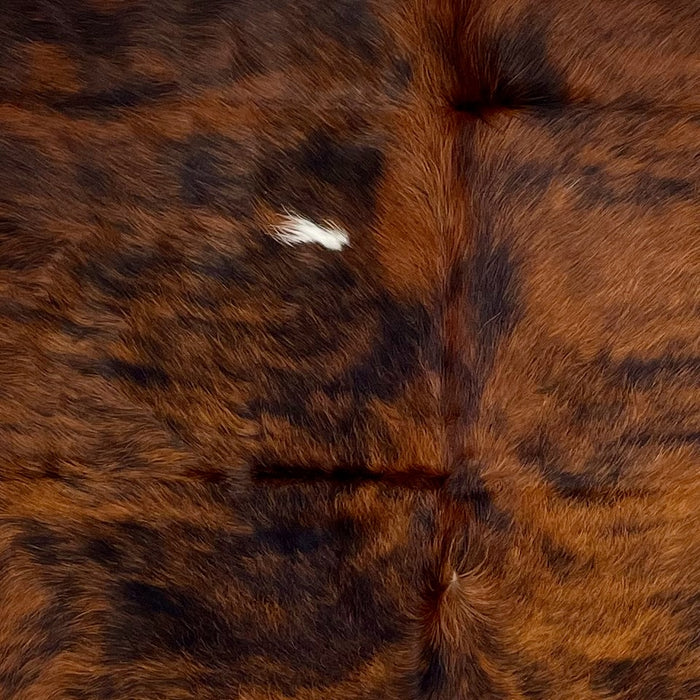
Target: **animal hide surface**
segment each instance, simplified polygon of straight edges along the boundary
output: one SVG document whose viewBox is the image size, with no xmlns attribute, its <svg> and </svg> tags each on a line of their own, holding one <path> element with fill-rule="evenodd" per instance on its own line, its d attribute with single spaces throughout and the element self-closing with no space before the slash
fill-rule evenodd
<svg viewBox="0 0 700 700">
<path fill-rule="evenodd" d="M 700 205 L 700 2 L 693 0 L 3 0 L 0 4 L 0 700 L 689 700 L 700 697 Z"/>
</svg>

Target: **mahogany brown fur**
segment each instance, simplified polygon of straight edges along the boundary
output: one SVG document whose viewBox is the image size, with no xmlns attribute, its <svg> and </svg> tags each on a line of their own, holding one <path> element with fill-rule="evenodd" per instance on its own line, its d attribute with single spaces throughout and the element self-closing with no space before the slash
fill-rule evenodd
<svg viewBox="0 0 700 700">
<path fill-rule="evenodd" d="M 511 0 L 4 0 L 0 14 L 0 698 L 11 700 L 234 700 L 688 700 L 700 696 L 700 541 L 698 455 L 700 428 L 699 214 L 697 1 Z M 346 233 L 348 244 L 334 248 L 280 238 L 280 222 L 291 217 Z"/>
</svg>

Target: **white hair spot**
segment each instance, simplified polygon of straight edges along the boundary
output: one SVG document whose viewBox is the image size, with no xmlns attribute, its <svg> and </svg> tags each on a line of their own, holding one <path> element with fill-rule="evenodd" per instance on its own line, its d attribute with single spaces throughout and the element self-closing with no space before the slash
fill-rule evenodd
<svg viewBox="0 0 700 700">
<path fill-rule="evenodd" d="M 350 242 L 347 232 L 328 221 L 324 222 L 325 226 L 320 226 L 309 220 L 294 214 L 286 214 L 280 224 L 273 227 L 277 239 L 284 244 L 293 245 L 307 243 L 317 243 L 331 250 L 340 250 Z"/>
</svg>

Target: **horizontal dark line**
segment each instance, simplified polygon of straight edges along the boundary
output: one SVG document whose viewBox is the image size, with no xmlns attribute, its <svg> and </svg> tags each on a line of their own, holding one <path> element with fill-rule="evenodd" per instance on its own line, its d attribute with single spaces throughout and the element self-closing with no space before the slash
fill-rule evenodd
<svg viewBox="0 0 700 700">
<path fill-rule="evenodd" d="M 252 477 L 256 481 L 277 485 L 313 483 L 330 483 L 340 485 L 362 486 L 368 484 L 378 484 L 415 490 L 436 490 L 442 487 L 448 475 L 431 473 L 427 469 L 413 468 L 402 471 L 387 471 L 377 472 L 360 465 L 345 465 L 330 469 L 296 464 L 276 463 L 265 463 L 253 466 Z"/>
</svg>

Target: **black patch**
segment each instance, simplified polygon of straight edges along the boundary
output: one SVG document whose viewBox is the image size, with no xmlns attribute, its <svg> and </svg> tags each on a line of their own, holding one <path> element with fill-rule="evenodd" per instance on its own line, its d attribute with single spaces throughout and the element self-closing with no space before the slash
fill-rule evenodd
<svg viewBox="0 0 700 700">
<path fill-rule="evenodd" d="M 633 200 L 638 204 L 651 206 L 673 200 L 681 200 L 690 201 L 695 198 L 695 190 L 693 182 L 689 180 L 656 176 L 644 172 L 639 175 L 633 191 Z"/>
<path fill-rule="evenodd" d="M 78 164 L 76 171 L 76 178 L 79 185 L 88 193 L 97 199 L 103 199 L 109 194 L 112 187 L 108 174 L 101 168 L 93 164 L 88 163 Z"/>
<path fill-rule="evenodd" d="M 307 527 L 301 528 L 289 525 L 256 532 L 256 538 L 262 549 L 273 551 L 285 556 L 309 553 L 319 548 L 327 539 L 327 531 L 314 527 Z"/>
<path fill-rule="evenodd" d="M 181 178 L 183 197 L 186 202 L 198 206 L 207 206 L 214 201 L 213 193 L 223 190 L 225 174 L 221 163 L 217 161 L 216 154 L 199 146 L 193 146 L 184 159 Z"/>
<path fill-rule="evenodd" d="M 597 664 L 593 674 L 591 685 L 594 691 L 613 692 L 618 700 L 657 700 L 661 698 L 668 698 L 677 697 L 675 684 L 669 675 L 675 664 L 671 659 L 658 656 L 649 656 L 636 659 L 625 659 L 613 661 L 602 661 Z"/>
<path fill-rule="evenodd" d="M 607 206 L 613 206 L 625 200 L 610 186 L 610 179 L 606 172 L 599 166 L 593 165 L 588 165 L 583 167 L 579 170 L 575 171 L 576 183 L 576 188 L 579 194 L 579 202 L 586 207 Z"/>
<path fill-rule="evenodd" d="M 232 542 L 226 559 L 221 559 L 221 574 L 235 572 L 235 578 L 241 585 L 250 578 L 251 593 L 261 601 L 275 600 L 289 612 L 289 621 L 275 626 L 274 630 L 252 624 L 245 611 L 229 616 L 187 590 L 135 580 L 120 582 L 113 596 L 114 609 L 105 619 L 106 662 L 125 663 L 168 655 L 184 655 L 216 672 L 226 688 L 247 678 L 246 661 L 252 657 L 268 658 L 289 668 L 278 674 L 272 670 L 268 682 L 288 693 L 323 682 L 340 682 L 375 653 L 377 648 L 396 641 L 396 614 L 390 602 L 364 574 L 353 572 L 339 591 L 329 596 L 328 566 L 337 566 L 337 557 L 302 559 L 297 566 L 285 558 L 284 568 L 270 568 L 274 562 L 264 558 L 266 573 L 251 578 L 239 568 L 241 557 L 251 555 L 238 536 Z M 335 633 L 329 638 L 327 634 L 330 623 Z M 318 639 L 327 640 L 319 647 Z"/>
<path fill-rule="evenodd" d="M 151 618 L 161 614 L 176 618 L 182 618 L 187 608 L 182 603 L 181 596 L 160 587 L 136 581 L 130 581 L 123 584 L 121 592 L 127 607 L 131 607 L 139 614 L 147 618 Z"/>
<path fill-rule="evenodd" d="M 77 275 L 85 279 L 98 290 L 107 296 L 120 300 L 128 300 L 138 296 L 152 287 L 156 283 L 155 275 L 162 267 L 164 262 L 154 250 L 135 250 L 127 252 L 116 252 L 100 261 L 102 254 L 95 254 L 82 266 L 77 271 Z"/>
<path fill-rule="evenodd" d="M 576 473 L 560 469 L 558 470 L 551 470 L 546 473 L 547 478 L 561 496 L 568 499 L 602 503 L 612 503 L 616 496 L 628 492 L 616 488 L 618 479 L 612 474 L 598 476 L 582 473 Z"/>
<path fill-rule="evenodd" d="M 455 467 L 445 483 L 446 492 L 453 498 L 459 501 L 471 503 L 475 520 L 489 528 L 501 532 L 509 529 L 512 524 L 512 519 L 509 514 L 497 507 L 485 483 L 479 473 L 479 464 L 470 463 L 464 466 Z"/>
<path fill-rule="evenodd" d="M 342 327 L 343 322 L 350 322 L 351 307 L 340 308 L 335 319 L 335 298 L 331 295 L 320 294 L 318 300 L 318 305 L 312 310 L 305 306 L 299 306 L 294 315 L 284 321 L 266 325 L 265 330 L 267 335 L 277 343 L 281 349 L 293 356 L 309 358 L 317 357 L 338 350 L 347 338 L 341 331 L 332 332 L 334 321 Z M 347 299 L 347 295 L 340 298 Z"/>
<path fill-rule="evenodd" d="M 640 668 L 640 664 L 644 664 L 644 660 L 638 660 L 625 659 L 618 661 L 613 661 L 599 662 L 593 682 L 593 687 L 597 689 L 609 690 L 616 693 L 621 693 L 629 691 L 632 685 L 636 683 L 640 676 L 639 671 L 644 669 L 644 667 Z"/>
<path fill-rule="evenodd" d="M 700 697 L 700 677 L 697 677 L 690 680 L 680 683 L 679 688 L 680 695 L 677 697 L 686 698 L 695 698 Z"/>
<path fill-rule="evenodd" d="M 547 435 L 543 426 L 541 426 L 533 433 L 520 439 L 516 446 L 516 452 L 519 459 L 525 463 L 537 466 L 542 471 L 543 475 L 548 476 L 550 472 L 555 473 L 561 472 L 560 465 L 563 460 L 563 455 L 552 442 Z"/>
<path fill-rule="evenodd" d="M 322 42 L 324 37 L 329 37 L 353 55 L 372 64 L 378 59 L 380 45 L 386 42 L 379 23 L 370 10 L 367 0 L 335 0 L 331 3 L 321 0 L 257 0 L 253 2 L 232 2 L 228 0 L 209 0 L 205 3 L 201 2 L 189 3 L 185 20 L 192 24 L 201 26 L 215 22 L 227 21 L 242 31 L 242 44 L 245 49 L 258 43 L 278 50 L 268 50 L 266 57 L 262 52 L 255 57 L 270 67 L 275 54 L 280 55 L 293 50 L 297 54 L 307 57 L 309 45 L 316 45 Z M 299 32 L 303 27 L 305 34 Z"/>
<path fill-rule="evenodd" d="M 0 132 L 0 164 L 2 168 L 2 185 L 3 201 L 11 201 L 10 194 L 19 192 L 21 196 L 36 189 L 37 182 L 41 182 L 44 188 L 56 187 L 56 183 L 61 181 L 61 176 L 53 162 L 46 158 L 45 154 L 34 144 L 14 136 L 10 137 Z M 6 226 L 12 230 L 21 223 L 9 216 L 3 204 L 3 215 L 8 218 L 9 222 Z M 52 193 L 52 189 L 44 190 L 44 194 Z M 22 213 L 26 217 L 27 210 L 23 208 Z"/>
<path fill-rule="evenodd" d="M 336 259 L 310 273 L 307 269 L 294 279 L 295 284 L 283 287 L 278 293 L 280 297 L 285 303 L 308 304 L 309 299 L 319 295 L 319 290 L 332 291 L 333 300 L 339 307 L 337 317 L 333 315 L 320 304 L 318 310 L 315 303 L 312 308 L 313 312 L 329 322 L 334 318 L 349 320 L 357 316 L 357 312 L 347 306 L 350 298 L 355 303 L 362 303 L 361 296 L 363 291 L 360 287 L 358 278 L 351 268 L 340 259 Z M 266 264 L 272 273 L 272 265 L 277 266 L 280 261 L 268 258 Z M 274 243 L 272 249 L 268 252 L 273 254 L 279 251 L 279 244 Z"/>
<path fill-rule="evenodd" d="M 338 621 L 339 632 L 346 639 L 354 639 L 356 647 L 355 663 L 360 664 L 363 659 L 371 658 L 380 647 L 396 642 L 400 637 L 398 630 L 398 623 L 403 621 L 395 605 L 392 594 L 381 583 L 382 564 L 373 576 L 365 572 L 355 571 L 351 580 L 347 581 L 341 590 L 337 601 L 326 608 L 326 614 L 332 614 Z M 337 546 L 342 553 L 347 545 L 343 538 L 339 538 Z M 324 620 L 317 630 L 325 629 L 325 615 Z"/>
<path fill-rule="evenodd" d="M 477 522 L 481 523 L 490 529 L 497 532 L 505 532 L 510 530 L 513 525 L 513 519 L 511 514 L 497 507 L 493 500 L 490 498 L 474 506 L 475 515 Z"/>
<path fill-rule="evenodd" d="M 41 309 L 35 308 L 7 299 L 0 298 L 0 317 L 4 317 L 20 323 L 30 323 L 45 324 L 75 337 L 84 337 L 98 332 L 95 329 L 75 323 L 57 313 Z"/>
<path fill-rule="evenodd" d="M 22 226 L 16 221 L 6 218 L 0 218 L 0 270 L 27 271 L 34 269 L 45 263 L 54 250 L 54 244 L 39 232 Z"/>
<path fill-rule="evenodd" d="M 517 273 L 517 264 L 506 242 L 494 242 L 484 227 L 479 233 L 470 271 L 469 294 L 470 307 L 474 310 L 476 327 L 482 358 L 485 363 L 485 370 L 490 368 L 499 340 L 512 331 L 521 314 L 521 304 L 519 296 L 520 283 Z"/>
<path fill-rule="evenodd" d="M 0 688 L 7 693 L 6 697 L 13 697 L 36 681 L 43 667 L 59 654 L 72 648 L 76 640 L 73 628 L 73 622 L 75 618 L 70 602 L 64 595 L 51 596 L 40 613 L 27 616 L 23 621 L 23 627 L 32 630 L 32 638 L 35 642 L 23 650 L 19 663 L 12 667 L 10 673 L 0 673 Z"/>
<path fill-rule="evenodd" d="M 121 558 L 124 566 L 139 565 L 143 562 L 147 562 L 150 569 L 160 570 L 166 563 L 168 542 L 165 535 L 156 529 L 133 521 L 123 521 L 116 524 L 116 533 L 112 546 L 127 554 Z"/>
<path fill-rule="evenodd" d="M 255 12 L 270 6 L 266 0 L 254 3 L 244 2 L 232 2 L 232 0 L 207 0 L 207 2 L 189 1 L 184 6 L 182 19 L 185 24 L 199 25 L 224 20 L 249 21 L 255 17 Z M 278 4 L 284 3 L 286 0 L 277 0 Z"/>
<path fill-rule="evenodd" d="M 598 493 L 597 484 L 593 483 L 591 477 L 586 474 L 575 473 L 559 469 L 561 470 L 548 470 L 548 477 L 561 495 L 567 498 L 590 500 L 598 500 L 601 494 Z"/>
<path fill-rule="evenodd" d="M 314 390 L 320 388 L 318 378 L 309 373 L 295 372 L 291 370 L 278 370 L 270 368 L 265 373 L 265 381 L 268 387 L 261 387 L 260 395 L 251 401 L 248 407 L 257 420 L 265 413 L 276 416 L 288 421 L 295 426 L 313 430 L 318 421 L 314 419 L 307 404 L 309 398 Z"/>
<path fill-rule="evenodd" d="M 79 10 L 74 12 L 72 18 L 72 25 L 77 37 L 80 47 L 87 53 L 91 55 L 100 56 L 113 60 L 121 48 L 128 45 L 129 39 L 126 25 L 124 21 L 125 15 L 119 12 L 115 12 L 107 14 L 91 10 L 83 4 L 77 3 Z"/>
<path fill-rule="evenodd" d="M 565 74 L 550 59 L 546 39 L 549 34 L 547 13 L 538 8 L 537 12 L 527 12 L 512 26 L 495 35 L 485 47 L 483 56 L 495 56 L 489 65 L 484 67 L 484 72 L 495 65 L 500 68 L 494 84 L 487 74 L 482 79 L 483 88 L 481 101 L 489 105 L 511 108 L 527 107 L 556 108 L 568 102 L 568 88 Z"/>
<path fill-rule="evenodd" d="M 205 255 L 201 262 L 197 263 L 193 268 L 198 272 L 226 286 L 242 291 L 249 291 L 256 281 L 255 272 L 246 267 L 245 260 L 234 257 L 213 253 Z M 199 300 L 200 305 L 217 305 L 217 300 L 207 298 Z"/>
<path fill-rule="evenodd" d="M 75 0 L 68 0 L 58 3 L 47 0 L 6 0 L 3 4 L 3 18 L 5 26 L 0 25 L 3 30 L 9 31 L 11 39 L 18 41 L 41 41 L 51 43 L 75 44 L 77 37 L 74 26 Z"/>
<path fill-rule="evenodd" d="M 193 206 L 210 208 L 212 210 L 237 219 L 247 218 L 251 215 L 255 190 L 255 182 L 254 178 L 256 163 L 253 153 L 246 149 L 245 144 L 218 137 L 197 135 L 184 144 L 177 147 L 176 158 L 181 161 L 180 180 L 182 195 L 185 202 Z"/>
<path fill-rule="evenodd" d="M 382 173 L 383 155 L 379 150 L 371 146 L 342 142 L 334 138 L 326 131 L 319 130 L 312 133 L 302 145 L 298 154 L 299 162 L 303 170 L 323 181 L 339 188 L 345 186 L 351 187 L 361 199 L 367 203 L 367 208 L 371 210 L 374 199 L 374 189 Z"/>
<path fill-rule="evenodd" d="M 627 522 L 616 522 L 609 528 L 609 532 L 612 537 L 620 537 L 624 538 L 635 537 L 641 534 L 648 532 L 651 526 L 637 523 Z"/>
<path fill-rule="evenodd" d="M 72 116 L 98 116 L 104 118 L 118 118 L 120 111 L 145 106 L 158 100 L 175 94 L 177 90 L 177 85 L 168 83 L 141 83 L 143 84 L 125 85 L 98 92 L 89 92 L 83 91 L 69 96 L 56 99 L 52 102 L 52 108 Z"/>
<path fill-rule="evenodd" d="M 413 69 L 410 61 L 406 58 L 401 57 L 395 59 L 392 64 L 394 79 L 392 83 L 401 90 L 405 90 L 409 85 L 413 78 Z"/>
<path fill-rule="evenodd" d="M 683 445 L 700 446 L 700 431 L 668 431 L 647 429 L 630 431 L 622 436 L 619 441 L 625 445 L 637 447 L 645 447 L 649 445 L 657 445 L 663 447 L 674 447 Z"/>
<path fill-rule="evenodd" d="M 315 529 L 312 539 L 304 539 L 305 553 L 295 547 L 300 542 L 282 543 L 282 549 L 291 553 L 284 556 L 267 556 L 270 547 L 261 547 L 256 534 L 250 537 L 224 535 L 217 540 L 216 559 L 221 562 L 226 574 L 245 584 L 258 600 L 277 603 L 288 611 L 287 622 L 271 631 L 261 627 L 257 634 L 259 653 L 276 658 L 299 671 L 287 674 L 285 684 L 291 687 L 309 687 L 315 682 L 337 682 L 383 647 L 397 640 L 402 619 L 394 601 L 394 592 L 385 585 L 398 561 L 404 566 L 406 552 L 400 549 L 391 553 L 386 561 L 368 561 L 360 568 L 350 564 L 357 551 L 362 551 L 371 532 L 365 533 L 363 523 L 346 517 L 335 518 L 328 515 L 328 506 L 336 500 L 337 486 L 329 481 L 287 484 L 275 489 L 254 487 L 246 496 L 236 491 L 231 507 L 259 532 L 269 530 L 268 514 L 275 513 L 275 530 L 286 530 L 291 533 L 308 532 L 308 524 L 312 522 Z M 264 574 L 258 565 L 243 565 L 250 556 L 264 564 Z M 334 634 L 328 638 L 328 628 L 333 628 Z M 319 639 L 327 640 L 322 646 L 317 643 Z M 273 538 L 280 542 L 280 532 Z"/>
<path fill-rule="evenodd" d="M 61 324 L 65 320 L 60 317 L 40 309 L 34 308 L 3 297 L 0 301 L 0 316 L 20 323 L 36 323 Z"/>
<path fill-rule="evenodd" d="M 542 551 L 547 565 L 561 582 L 569 577 L 574 571 L 577 565 L 577 558 L 574 554 L 557 544 L 547 536 L 542 537 Z"/>
<path fill-rule="evenodd" d="M 25 668 L 23 664 L 15 664 L 6 671 L 0 671 L 0 691 L 2 691 L 5 697 L 13 697 L 21 690 L 33 682 L 36 677 L 37 673 L 25 674 Z"/>
<path fill-rule="evenodd" d="M 457 112 L 460 112 L 475 117 L 482 118 L 489 112 L 492 107 L 489 103 L 490 102 L 485 91 L 484 94 L 475 99 L 463 98 L 457 98 L 450 103 L 452 108 Z"/>
<path fill-rule="evenodd" d="M 435 501 L 432 499 L 421 498 L 420 500 L 416 499 L 413 511 L 411 515 L 411 522 L 410 529 L 414 539 L 418 541 L 432 541 L 436 534 L 438 528 L 437 517 L 437 512 L 435 506 Z"/>
<path fill-rule="evenodd" d="M 418 686 L 421 694 L 431 698 L 445 689 L 448 683 L 448 674 L 441 655 L 437 650 L 431 648 L 425 651 L 423 662 L 424 668 L 420 674 Z"/>
<path fill-rule="evenodd" d="M 465 424 L 477 417 L 482 392 L 494 363 L 499 344 L 513 330 L 521 315 L 520 286 L 517 261 L 506 242 L 494 240 L 491 234 L 491 209 L 494 203 L 475 203 L 481 223 L 477 231 L 474 249 L 452 265 L 448 276 L 441 314 L 443 318 L 454 308 L 467 310 L 460 312 L 467 316 L 475 346 L 468 365 L 464 360 L 464 349 L 449 341 L 444 343 L 441 364 L 444 380 L 443 414 L 447 422 L 462 432 Z M 459 155 L 464 162 L 463 172 L 469 172 L 470 168 L 466 163 L 470 156 L 466 150 Z"/>
<path fill-rule="evenodd" d="M 12 28 L 16 34 L 16 39 L 22 41 L 38 41 L 61 44 L 74 54 L 87 54 L 89 58 L 100 56 L 114 60 L 120 48 L 129 44 L 129 37 L 125 20 L 128 13 L 119 11 L 107 14 L 92 10 L 82 0 L 63 0 L 57 3 L 50 0 L 8 0 L 3 6 L 3 13 L 13 20 Z"/>
<path fill-rule="evenodd" d="M 266 487 L 281 487 L 304 484 L 330 484 L 334 489 L 373 483 L 394 488 L 417 490 L 441 490 L 446 478 L 440 474 L 432 474 L 419 467 L 411 470 L 391 471 L 372 471 L 360 463 L 346 463 L 341 466 L 320 466 L 311 462 L 300 464 L 287 463 L 261 457 L 251 463 L 251 476 L 258 482 L 264 482 Z"/>
<path fill-rule="evenodd" d="M 560 465 L 565 459 L 546 436 L 543 431 L 539 431 L 536 436 L 522 441 L 517 448 L 517 455 L 523 462 L 536 465 L 542 475 L 554 488 L 559 495 L 567 499 L 600 502 L 608 502 L 614 499 L 616 493 L 615 488 L 618 482 L 620 474 L 619 465 L 614 464 L 599 473 L 592 471 L 580 473 L 567 470 Z"/>
<path fill-rule="evenodd" d="M 613 374 L 617 379 L 626 383 L 635 388 L 646 389 L 650 388 L 659 381 L 666 381 L 679 380 L 686 377 L 693 383 L 697 382 L 700 377 L 700 357 L 682 357 L 662 356 L 648 360 L 644 360 L 637 358 L 629 357 L 622 361 L 612 370 Z"/>
<path fill-rule="evenodd" d="M 572 170 L 571 175 L 576 178 L 576 188 L 579 194 L 579 201 L 584 207 L 613 206 L 630 202 L 640 206 L 654 206 L 672 200 L 691 200 L 694 192 L 692 183 L 686 180 L 653 176 L 647 173 L 640 174 L 632 185 L 621 180 L 613 180 L 603 168 L 597 165 L 586 165 L 579 169 Z"/>
<path fill-rule="evenodd" d="M 302 278 L 293 278 L 290 284 L 281 285 L 281 289 L 276 291 L 291 313 L 283 320 L 265 324 L 265 333 L 276 341 L 281 351 L 291 358 L 310 358 L 324 355 L 352 342 L 354 325 L 364 313 L 372 313 L 371 300 L 362 298 L 362 289 L 357 278 L 349 266 L 336 259 L 310 273 L 305 271 Z M 265 263 L 257 263 L 262 275 L 266 275 L 266 271 L 274 264 L 275 258 L 269 258 Z M 252 260 L 244 265 L 245 269 L 251 270 Z"/>
<path fill-rule="evenodd" d="M 36 639 L 39 640 L 33 650 L 34 657 L 46 662 L 74 646 L 77 640 L 74 634 L 73 627 L 77 615 L 73 605 L 77 597 L 72 585 L 58 586 L 55 595 L 51 596 L 49 603 L 35 619 Z"/>
<path fill-rule="evenodd" d="M 61 331 L 71 336 L 81 338 L 98 333 L 100 332 L 95 329 L 75 323 L 60 315 L 46 310 L 33 308 L 8 300 L 0 299 L 0 317 L 4 317 L 20 323 L 32 323 L 45 324 Z"/>
<path fill-rule="evenodd" d="M 378 57 L 378 48 L 382 39 L 381 28 L 377 20 L 370 12 L 367 0 L 335 0 L 331 3 L 321 0 L 317 0 L 310 9 L 308 17 L 312 27 L 331 37 L 354 55 L 372 64 Z"/>
<path fill-rule="evenodd" d="M 437 650 L 429 649 L 424 655 L 424 667 L 418 679 L 418 687 L 421 699 L 430 700 L 436 700 L 440 698 L 462 698 L 462 688 L 469 688 L 469 697 L 481 700 L 502 700 L 505 696 L 502 688 L 497 687 L 486 671 L 482 666 L 478 654 L 464 654 L 459 657 L 456 668 L 450 669 L 446 666 L 442 657 Z"/>
<path fill-rule="evenodd" d="M 85 542 L 84 551 L 85 556 L 99 564 L 108 568 L 116 567 L 122 559 L 120 551 L 109 540 L 102 538 L 90 538 Z"/>
<path fill-rule="evenodd" d="M 432 323 L 429 313 L 425 307 L 417 303 L 410 306 L 394 302 L 385 297 L 378 305 L 380 310 L 378 336 L 373 343 L 369 354 L 346 374 L 328 387 L 328 392 L 332 395 L 344 392 L 350 393 L 356 400 L 365 402 L 375 398 L 388 402 L 400 395 L 406 385 L 415 375 L 429 351 L 429 341 L 431 337 Z"/>
<path fill-rule="evenodd" d="M 88 682 L 86 682 L 86 687 L 66 686 L 66 697 L 72 700 L 117 700 L 118 696 L 115 684 L 115 678 L 111 675 L 104 675 L 96 677 L 92 674 Z"/>
<path fill-rule="evenodd" d="M 219 627 L 218 613 L 202 605 L 197 598 L 186 592 L 173 587 L 164 587 L 130 579 L 119 584 L 114 596 L 114 612 L 107 617 L 105 628 L 107 660 L 111 662 L 132 662 L 167 652 L 179 654 L 186 653 L 210 662 L 214 660 L 211 656 L 221 651 L 224 643 L 229 656 L 242 653 L 245 647 L 243 634 L 238 640 L 227 630 Z M 217 640 L 217 632 L 221 632 L 221 638 Z"/>
<path fill-rule="evenodd" d="M 178 21 L 186 30 L 183 36 L 183 43 L 188 55 L 192 57 L 192 64 L 200 71 L 199 80 L 210 84 L 215 83 L 230 85 L 231 81 L 258 74 L 286 70 L 291 62 L 300 62 L 313 53 L 313 45 L 308 36 L 308 18 L 303 27 L 305 33 L 298 30 L 300 10 L 297 3 L 291 6 L 292 0 L 259 0 L 255 1 L 208 0 L 204 2 L 187 1 L 180 9 Z M 218 75 L 206 70 L 204 63 L 211 48 L 222 42 L 222 46 L 235 48 L 225 69 Z M 314 14 L 310 12 L 304 15 L 309 18 Z"/>
<path fill-rule="evenodd" d="M 329 209 L 329 202 L 340 199 L 341 210 L 336 213 L 349 220 L 356 221 L 366 221 L 373 216 L 378 181 L 382 177 L 384 158 L 383 152 L 377 147 L 361 143 L 359 139 L 351 141 L 326 131 L 316 130 L 296 149 L 272 151 L 260 164 L 257 175 L 258 195 L 276 209 L 287 208 L 312 220 L 323 221 L 337 214 Z M 324 191 L 324 186 L 331 188 L 331 193 Z"/>
<path fill-rule="evenodd" d="M 700 593 L 692 593 L 678 592 L 674 593 L 657 594 L 650 599 L 651 606 L 666 608 L 675 618 L 680 628 L 688 636 L 688 644 L 694 649 L 700 648 Z"/>
<path fill-rule="evenodd" d="M 23 619 L 22 628 L 28 630 L 34 643 L 22 651 L 20 664 L 12 674 L 5 676 L 2 680 L 14 693 L 31 684 L 38 676 L 43 666 L 56 656 L 72 647 L 76 639 L 73 626 L 77 614 L 75 605 L 79 594 L 75 581 L 75 569 L 76 559 L 71 547 L 71 542 L 66 535 L 55 531 L 41 522 L 30 520 L 22 520 L 15 523 L 21 532 L 13 538 L 11 549 L 21 554 L 28 554 L 38 567 L 34 570 L 34 574 L 45 590 L 47 599 L 41 609 L 28 615 Z"/>
<path fill-rule="evenodd" d="M 512 169 L 508 168 L 494 174 L 505 178 L 504 186 L 500 188 L 506 197 L 522 197 L 526 195 L 529 201 L 537 200 L 542 198 L 557 175 L 557 171 L 555 167 L 549 164 L 533 160 L 528 161 Z"/>
<path fill-rule="evenodd" d="M 371 303 L 360 304 L 353 309 L 354 319 L 378 317 L 377 334 L 368 353 L 339 377 L 323 377 L 310 372 L 266 368 L 260 394 L 248 407 L 256 417 L 266 413 L 282 417 L 293 425 L 306 429 L 316 437 L 345 450 L 343 459 L 351 463 L 362 463 L 364 457 L 360 443 L 368 417 L 368 404 L 374 399 L 390 402 L 399 396 L 423 364 L 431 364 L 429 345 L 432 321 L 428 312 L 421 304 L 404 305 L 380 293 Z M 338 414 L 329 415 L 325 412 L 316 412 L 309 405 L 309 400 L 314 391 L 326 394 L 339 404 Z M 330 317 L 326 337 L 338 332 L 330 322 L 335 320 Z"/>
<path fill-rule="evenodd" d="M 165 387 L 170 383 L 170 379 L 167 373 L 159 367 L 154 366 L 142 365 L 111 358 L 105 364 L 103 374 L 108 377 L 114 377 L 135 384 L 140 387 L 148 388 Z"/>
<path fill-rule="evenodd" d="M 524 696 L 529 700 L 549 700 L 553 697 L 552 688 L 552 676 L 540 662 L 532 662 L 526 664 L 519 672 L 520 685 Z"/>
<path fill-rule="evenodd" d="M 121 523 L 108 541 L 122 552 L 122 564 L 111 572 L 106 595 L 110 604 L 98 626 L 106 664 L 175 660 L 186 656 L 225 690 L 249 679 L 250 663 L 272 662 L 265 682 L 290 696 L 302 688 L 343 681 L 382 649 L 398 640 L 400 626 L 404 624 L 390 588 L 386 585 L 408 562 L 406 550 L 391 552 L 386 559 L 353 566 L 355 548 L 366 546 L 362 524 L 345 517 L 332 516 L 329 510 L 337 495 L 331 484 L 242 489 L 238 485 L 210 487 L 212 497 L 235 516 L 232 531 L 186 523 L 170 524 L 162 534 L 133 523 Z M 250 606 L 226 605 L 227 581 L 233 581 L 260 605 L 280 605 L 287 613 L 282 620 L 272 621 L 253 615 Z M 194 572 L 217 572 L 186 589 L 175 581 L 182 575 L 179 564 L 168 556 L 174 543 L 183 550 Z M 250 527 L 250 534 L 241 534 L 241 523 Z M 90 549 L 103 550 L 102 544 Z"/>
<path fill-rule="evenodd" d="M 682 604 L 678 605 L 675 610 L 683 624 L 684 628 L 688 633 L 690 642 L 694 648 L 700 648 L 700 592 L 684 600 Z"/>
<path fill-rule="evenodd" d="M 34 561 L 43 566 L 56 566 L 62 564 L 65 551 L 65 538 L 53 531 L 48 527 L 37 521 L 28 521 L 23 523 L 21 533 L 14 538 L 14 545 L 17 549 L 28 553 Z"/>
</svg>

